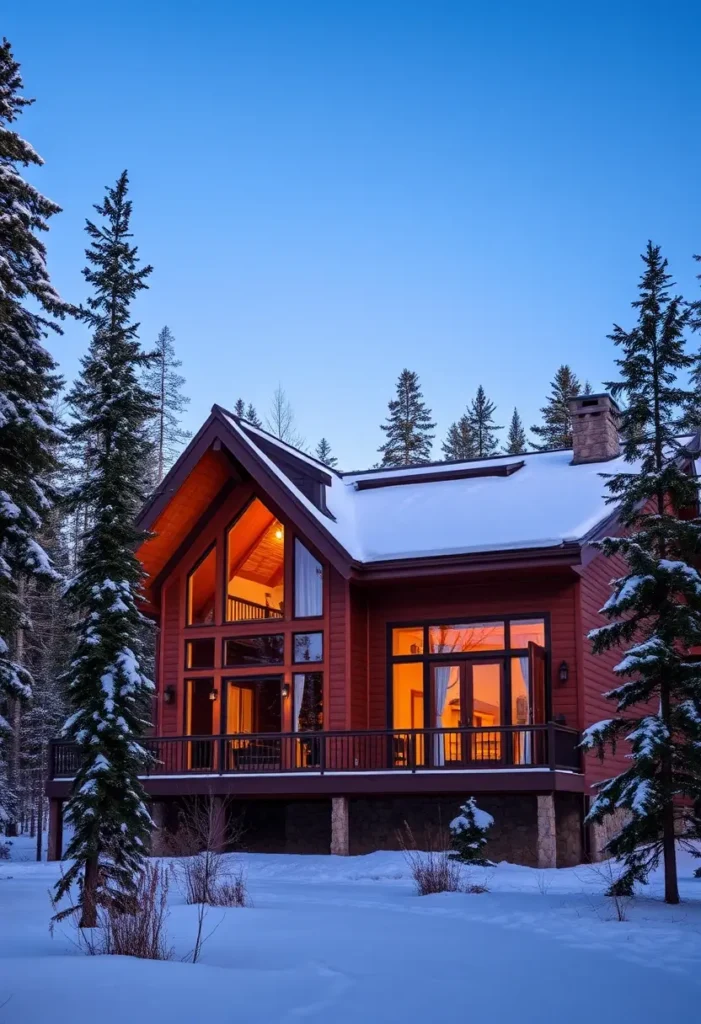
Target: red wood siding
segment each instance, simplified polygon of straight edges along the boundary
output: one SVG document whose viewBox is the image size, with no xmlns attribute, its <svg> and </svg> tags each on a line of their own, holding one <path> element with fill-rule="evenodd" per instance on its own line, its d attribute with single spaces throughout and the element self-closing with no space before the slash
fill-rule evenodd
<svg viewBox="0 0 701 1024">
<path fill-rule="evenodd" d="M 577 579 L 572 575 L 542 577 L 532 573 L 528 578 L 517 578 L 512 574 L 497 582 L 434 583 L 368 589 L 369 631 L 369 728 L 385 728 L 387 724 L 387 622 L 410 622 L 432 619 L 527 614 L 546 614 L 550 616 L 551 637 L 552 711 L 554 716 L 565 714 L 567 726 L 578 727 L 576 624 L 576 601 Z M 564 659 L 569 665 L 569 679 L 566 685 L 560 686 L 557 679 L 559 666 Z"/>
<path fill-rule="evenodd" d="M 365 729 L 369 727 L 368 699 L 368 639 L 369 627 L 367 595 L 362 589 L 350 586 L 351 608 L 350 694 L 350 724 L 352 729 Z"/>
<path fill-rule="evenodd" d="M 349 584 L 331 567 L 328 574 L 329 606 L 328 669 L 329 679 L 327 691 L 328 699 L 327 727 L 330 731 L 348 729 L 348 711 L 349 697 L 348 688 L 350 656 L 350 607 Z"/>
<path fill-rule="evenodd" d="M 593 655 L 587 635 L 590 630 L 605 624 L 607 620 L 598 612 L 611 593 L 610 582 L 612 578 L 627 574 L 626 562 L 619 555 L 609 559 L 599 554 L 585 567 L 580 584 L 582 654 L 583 675 L 582 700 L 583 728 L 602 719 L 611 718 L 615 711 L 615 704 L 605 698 L 604 692 L 611 689 L 617 682 L 612 669 L 621 659 L 621 649 L 616 649 L 597 655 Z M 618 747 L 615 755 L 608 752 L 603 763 L 592 753 L 586 756 L 586 774 L 588 783 L 597 782 L 617 774 L 627 767 L 624 745 Z"/>
<path fill-rule="evenodd" d="M 162 669 L 159 673 L 159 702 L 161 709 L 161 718 L 160 727 L 162 735 L 182 734 L 182 703 L 178 701 L 170 704 L 164 704 L 162 697 L 165 686 L 172 685 L 178 687 L 181 671 L 182 656 L 181 651 L 181 595 L 180 580 L 176 577 L 163 591 L 161 646 Z"/>
</svg>

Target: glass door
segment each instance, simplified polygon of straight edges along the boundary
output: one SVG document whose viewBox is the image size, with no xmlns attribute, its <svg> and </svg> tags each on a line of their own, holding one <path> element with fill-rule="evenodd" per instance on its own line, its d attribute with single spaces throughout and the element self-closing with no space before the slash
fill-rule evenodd
<svg viewBox="0 0 701 1024">
<path fill-rule="evenodd" d="M 466 694 L 469 711 L 469 720 L 466 724 L 481 730 L 488 730 L 492 727 L 499 727 L 504 724 L 503 701 L 503 684 L 504 676 L 502 660 L 485 662 L 472 662 L 467 664 Z M 469 758 L 473 761 L 501 761 L 504 753 L 503 734 L 497 728 L 493 731 L 482 731 L 471 734 Z"/>
<path fill-rule="evenodd" d="M 280 770 L 281 762 L 281 740 L 272 735 L 255 735 L 260 734 L 279 734 L 282 730 L 282 676 L 268 677 L 228 678 L 225 682 L 225 730 L 227 735 L 237 737 L 228 741 L 227 759 L 229 769 L 257 771 Z M 252 734 L 251 740 L 243 738 L 244 734 Z"/>
<path fill-rule="evenodd" d="M 214 766 L 214 741 L 203 737 L 212 737 L 215 731 L 215 708 L 218 695 L 211 678 L 186 679 L 186 735 L 198 738 L 187 741 L 187 768 L 196 771 L 210 771 Z"/>
<path fill-rule="evenodd" d="M 461 763 L 464 757 L 463 738 L 459 730 L 467 724 L 465 720 L 465 664 L 432 664 L 431 669 L 431 728 L 451 731 L 434 734 L 432 742 L 432 763 L 436 766 L 443 766 Z"/>
</svg>

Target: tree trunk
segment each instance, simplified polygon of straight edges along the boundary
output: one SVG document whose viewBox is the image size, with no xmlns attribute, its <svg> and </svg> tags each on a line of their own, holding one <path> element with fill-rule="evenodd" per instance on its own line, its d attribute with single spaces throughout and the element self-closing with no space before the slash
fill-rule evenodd
<svg viewBox="0 0 701 1024">
<path fill-rule="evenodd" d="M 661 778 L 662 790 L 665 795 L 666 801 L 662 814 L 664 871 L 665 887 L 665 902 L 672 904 L 679 904 L 679 898 L 676 857 L 673 782 L 673 769 L 670 751 L 663 754 L 661 765 Z M 661 718 L 668 730 L 670 729 L 671 710 L 669 689 L 665 680 L 660 681 L 660 708 Z"/>
<path fill-rule="evenodd" d="M 79 928 L 93 928 L 97 926 L 97 896 L 98 874 L 98 859 L 95 855 L 85 861 L 82 897 L 82 910 Z"/>
<path fill-rule="evenodd" d="M 37 829 L 36 858 L 37 862 L 41 862 L 43 854 L 43 816 L 44 806 L 43 783 L 43 772 L 40 781 L 40 787 L 37 806 Z"/>
</svg>

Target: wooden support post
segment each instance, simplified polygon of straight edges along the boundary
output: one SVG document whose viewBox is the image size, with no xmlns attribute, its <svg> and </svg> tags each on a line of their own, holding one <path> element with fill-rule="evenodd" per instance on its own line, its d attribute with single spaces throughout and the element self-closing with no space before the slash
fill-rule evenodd
<svg viewBox="0 0 701 1024">
<path fill-rule="evenodd" d="M 556 821 L 554 794 L 546 794 L 537 796 L 537 862 L 539 868 L 553 868 L 557 866 Z"/>
<path fill-rule="evenodd" d="M 347 796 L 333 796 L 331 803 L 331 843 L 330 852 L 335 855 L 348 856 L 350 851 L 349 822 L 349 810 Z"/>
<path fill-rule="evenodd" d="M 47 849 L 47 861 L 56 861 L 61 860 L 63 851 L 63 801 L 59 799 L 51 798 L 49 802 L 49 825 Z"/>
</svg>

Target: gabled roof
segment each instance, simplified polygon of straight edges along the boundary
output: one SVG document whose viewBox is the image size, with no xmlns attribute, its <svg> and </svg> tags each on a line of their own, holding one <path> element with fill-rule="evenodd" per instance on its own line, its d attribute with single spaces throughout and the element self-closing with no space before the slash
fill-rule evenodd
<svg viewBox="0 0 701 1024">
<path fill-rule="evenodd" d="M 253 479 L 268 497 L 343 574 L 407 560 L 455 558 L 502 552 L 531 553 L 575 549 L 613 516 L 605 497 L 605 474 L 633 468 L 621 457 L 607 462 L 572 465 L 572 451 L 553 451 L 402 469 L 340 473 L 215 405 L 208 420 L 177 462 L 140 516 L 139 526 L 160 535 L 141 547 L 147 571 L 154 572 L 158 557 L 149 569 L 149 545 L 159 544 L 173 552 L 172 505 L 188 497 L 191 519 L 197 504 L 202 515 L 212 500 L 211 491 L 185 483 L 210 451 L 218 452 L 218 471 L 226 454 L 230 480 Z M 316 486 L 324 493 L 321 501 L 310 500 Z"/>
</svg>

